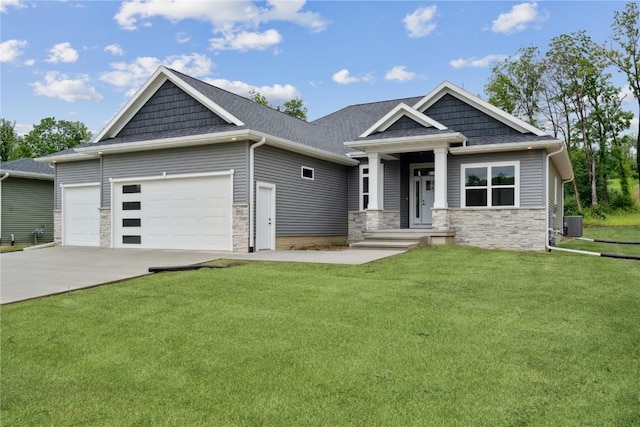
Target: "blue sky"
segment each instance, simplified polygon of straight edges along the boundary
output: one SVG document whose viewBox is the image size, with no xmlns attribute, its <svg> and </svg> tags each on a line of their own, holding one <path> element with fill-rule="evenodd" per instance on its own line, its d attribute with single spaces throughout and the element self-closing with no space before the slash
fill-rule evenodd
<svg viewBox="0 0 640 427">
<path fill-rule="evenodd" d="M 165 65 L 244 96 L 252 89 L 260 91 L 275 106 L 297 95 L 303 99 L 312 120 L 352 104 L 426 94 L 445 79 L 481 96 L 494 62 L 515 53 L 520 46 L 535 44 L 544 50 L 552 37 L 584 28 L 598 43 L 610 39 L 613 11 L 624 9 L 624 2 L 524 2 L 320 1 L 212 1 L 208 0 L 48 1 L 0 0 L 1 37 L 0 116 L 16 122 L 19 133 L 25 133 L 43 117 L 82 121 L 96 135 L 159 65 Z M 625 107 L 638 115 L 631 94 L 627 95 Z M 624 90 L 625 78 L 617 74 L 614 82 Z"/>
</svg>

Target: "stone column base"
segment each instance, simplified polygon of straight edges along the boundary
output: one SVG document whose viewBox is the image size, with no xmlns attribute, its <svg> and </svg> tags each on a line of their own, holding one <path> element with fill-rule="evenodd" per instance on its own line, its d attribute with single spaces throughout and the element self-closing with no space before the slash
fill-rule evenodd
<svg viewBox="0 0 640 427">
<path fill-rule="evenodd" d="M 348 211 L 348 242 L 355 242 L 364 240 L 363 234 L 366 229 L 366 215 L 364 211 Z"/>
<path fill-rule="evenodd" d="M 62 212 L 58 209 L 54 209 L 53 212 L 54 235 L 54 243 L 57 247 L 62 245 Z"/>
<path fill-rule="evenodd" d="M 247 204 L 233 204 L 232 233 L 233 231 L 233 251 L 235 252 L 248 253 L 249 227 L 249 209 Z"/>
<path fill-rule="evenodd" d="M 100 216 L 99 222 L 100 242 L 100 247 L 107 248 L 111 247 L 111 243 L 112 238 L 111 233 L 111 208 L 99 208 Z"/>
<path fill-rule="evenodd" d="M 432 229 L 439 231 L 448 231 L 450 228 L 449 223 L 450 225 L 449 218 L 449 208 L 432 208 Z"/>
</svg>

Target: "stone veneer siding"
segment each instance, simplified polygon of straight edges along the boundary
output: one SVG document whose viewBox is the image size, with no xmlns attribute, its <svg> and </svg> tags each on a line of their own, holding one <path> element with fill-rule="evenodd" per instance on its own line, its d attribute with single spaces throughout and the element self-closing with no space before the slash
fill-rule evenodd
<svg viewBox="0 0 640 427">
<path fill-rule="evenodd" d="M 348 234 L 347 239 L 350 243 L 364 240 L 363 234 L 367 231 L 371 231 L 387 229 L 400 229 L 400 211 L 392 210 L 367 210 L 365 211 L 349 211 L 348 216 Z"/>
<path fill-rule="evenodd" d="M 53 212 L 54 234 L 54 243 L 57 247 L 62 245 L 62 213 L 60 209 L 54 209 Z"/>
<path fill-rule="evenodd" d="M 545 249 L 545 239 L 547 238 L 545 212 L 545 208 L 525 208 L 481 209 L 468 208 L 462 209 L 453 209 L 449 208 L 448 213 L 450 224 L 450 229 L 455 230 L 454 244 L 472 245 L 485 248 L 530 251 L 541 251 Z"/>
<path fill-rule="evenodd" d="M 99 219 L 100 247 L 107 248 L 111 247 L 111 208 L 99 208 L 100 215 Z"/>
<path fill-rule="evenodd" d="M 233 234 L 233 251 L 244 253 L 248 252 L 249 228 L 249 208 L 247 204 L 233 204 L 232 232 Z"/>
<path fill-rule="evenodd" d="M 348 214 L 348 237 L 347 235 L 348 242 L 355 242 L 364 240 L 363 234 L 366 228 L 366 211 L 349 211 Z"/>
</svg>

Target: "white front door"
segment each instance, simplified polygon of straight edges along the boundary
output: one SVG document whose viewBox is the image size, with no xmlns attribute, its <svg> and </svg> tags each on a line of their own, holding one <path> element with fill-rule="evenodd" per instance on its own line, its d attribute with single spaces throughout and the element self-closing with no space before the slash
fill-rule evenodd
<svg viewBox="0 0 640 427">
<path fill-rule="evenodd" d="M 413 168 L 411 191 L 412 191 L 411 217 L 410 226 L 415 228 L 430 226 L 432 223 L 432 210 L 434 203 L 434 189 L 435 179 L 432 174 L 433 168 L 426 167 L 426 168 Z"/>
<path fill-rule="evenodd" d="M 257 183 L 256 210 L 256 250 L 268 250 L 275 249 L 275 185 L 263 183 Z"/>
<path fill-rule="evenodd" d="M 100 184 L 89 184 L 83 185 L 63 187 L 62 193 L 63 201 L 62 209 L 63 221 L 63 246 L 100 246 L 100 240 L 99 228 L 100 216 L 99 210 L 100 204 Z"/>
</svg>

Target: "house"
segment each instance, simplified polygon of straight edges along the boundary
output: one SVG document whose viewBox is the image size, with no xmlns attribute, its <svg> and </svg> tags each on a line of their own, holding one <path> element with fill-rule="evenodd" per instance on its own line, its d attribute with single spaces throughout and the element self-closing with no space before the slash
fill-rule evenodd
<svg viewBox="0 0 640 427">
<path fill-rule="evenodd" d="M 365 231 L 388 229 L 430 232 L 441 240 L 484 247 L 526 250 L 544 250 L 551 229 L 560 230 L 563 211 L 563 182 L 573 179 L 572 167 L 563 142 L 446 81 L 424 96 L 349 106 L 310 123 L 294 118 L 171 69 L 160 67 L 124 106 L 90 144 L 38 159 L 56 166 L 54 223 L 56 244 L 132 248 L 160 248 L 247 251 L 283 248 L 339 240 L 360 241 Z"/>
<path fill-rule="evenodd" d="M 0 240 L 2 244 L 7 244 L 13 241 L 20 243 L 53 242 L 54 177 L 54 169 L 47 164 L 39 163 L 29 158 L 14 160 L 0 163 Z"/>
</svg>

